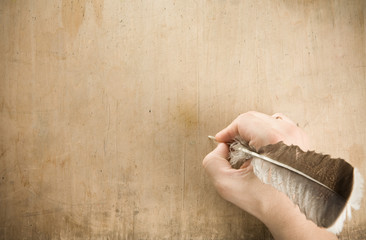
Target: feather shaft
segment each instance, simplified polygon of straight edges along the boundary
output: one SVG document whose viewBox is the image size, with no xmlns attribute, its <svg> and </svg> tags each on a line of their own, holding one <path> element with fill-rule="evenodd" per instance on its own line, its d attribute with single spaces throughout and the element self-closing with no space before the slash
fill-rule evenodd
<svg viewBox="0 0 366 240">
<path fill-rule="evenodd" d="M 335 193 L 337 193 L 324 184 L 298 170 L 287 165 L 270 158 L 266 156 L 261 155 L 255 152 L 253 152 L 243 147 L 239 147 L 238 150 L 239 150 L 254 157 L 259 158 L 263 160 L 271 163 L 281 167 L 285 168 L 302 176 L 322 186 Z"/>
</svg>

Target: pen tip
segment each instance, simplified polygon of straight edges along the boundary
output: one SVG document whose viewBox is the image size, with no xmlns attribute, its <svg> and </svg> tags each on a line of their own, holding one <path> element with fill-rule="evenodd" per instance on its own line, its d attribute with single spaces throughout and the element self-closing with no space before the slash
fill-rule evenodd
<svg viewBox="0 0 366 240">
<path fill-rule="evenodd" d="M 210 135 L 207 137 L 209 138 L 216 141 L 215 137 Z"/>
</svg>

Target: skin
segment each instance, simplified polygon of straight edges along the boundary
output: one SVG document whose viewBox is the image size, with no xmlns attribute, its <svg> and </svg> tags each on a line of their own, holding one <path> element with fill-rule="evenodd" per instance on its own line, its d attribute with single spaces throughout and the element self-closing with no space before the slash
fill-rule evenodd
<svg viewBox="0 0 366 240">
<path fill-rule="evenodd" d="M 240 136 L 252 146 L 258 149 L 263 146 L 281 141 L 289 145 L 294 144 L 305 150 L 309 150 L 309 140 L 305 133 L 292 121 L 282 114 L 277 113 L 271 116 L 261 113 L 252 111 L 242 114 L 237 118 L 226 128 L 216 134 L 215 138 L 219 143 L 217 147 L 203 159 L 203 166 L 210 177 L 218 193 L 226 200 L 236 205 L 256 217 L 266 225 L 276 240 L 288 240 L 297 239 L 301 240 L 326 239 L 338 239 L 335 235 L 309 221 L 291 201 L 286 195 L 278 191 L 271 186 L 263 183 L 254 175 L 250 162 L 246 162 L 240 169 L 232 169 L 227 159 L 229 152 L 226 142 L 233 140 L 236 136 Z"/>
</svg>

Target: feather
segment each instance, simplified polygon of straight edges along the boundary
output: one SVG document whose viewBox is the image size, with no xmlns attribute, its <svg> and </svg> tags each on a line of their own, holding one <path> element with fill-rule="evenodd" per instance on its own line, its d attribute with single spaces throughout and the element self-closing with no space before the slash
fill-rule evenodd
<svg viewBox="0 0 366 240">
<path fill-rule="evenodd" d="M 358 210 L 359 208 L 363 190 L 363 179 L 358 170 L 342 159 L 338 158 L 332 158 L 328 155 L 319 154 L 313 151 L 304 152 L 297 146 L 293 145 L 289 146 L 281 142 L 265 146 L 261 148 L 257 151 L 242 140 L 237 137 L 230 145 L 230 156 L 229 160 L 232 167 L 238 169 L 246 161 L 251 159 L 251 164 L 255 175 L 263 182 L 271 185 L 288 196 L 299 208 L 302 213 L 309 219 L 321 227 L 326 228 L 331 232 L 337 234 L 341 232 L 346 215 L 351 218 L 351 208 Z"/>
</svg>

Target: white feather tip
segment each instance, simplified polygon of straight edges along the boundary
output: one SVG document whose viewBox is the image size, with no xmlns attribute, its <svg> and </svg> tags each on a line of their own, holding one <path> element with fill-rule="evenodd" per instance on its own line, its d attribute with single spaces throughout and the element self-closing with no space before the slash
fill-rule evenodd
<svg viewBox="0 0 366 240">
<path fill-rule="evenodd" d="M 328 228 L 326 229 L 334 234 L 338 234 L 342 231 L 344 222 L 346 218 L 351 219 L 352 214 L 351 213 L 351 209 L 358 210 L 360 207 L 361 200 L 363 195 L 363 189 L 364 181 L 362 176 L 356 167 L 355 169 L 354 167 L 354 182 L 351 194 L 347 204 L 343 211 L 334 224 Z"/>
</svg>

